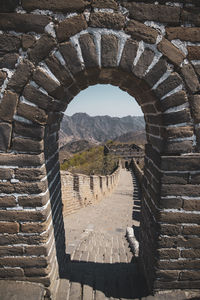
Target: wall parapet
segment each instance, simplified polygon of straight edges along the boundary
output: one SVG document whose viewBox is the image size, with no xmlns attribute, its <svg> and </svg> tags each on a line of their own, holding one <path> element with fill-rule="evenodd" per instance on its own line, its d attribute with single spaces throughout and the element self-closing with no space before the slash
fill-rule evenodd
<svg viewBox="0 0 200 300">
<path fill-rule="evenodd" d="M 144 174 L 143 172 L 137 163 L 135 159 L 132 159 L 131 162 L 131 167 L 137 179 L 138 183 L 140 187 L 140 190 L 142 190 L 143 178 Z"/>
<path fill-rule="evenodd" d="M 118 183 L 119 175 L 121 167 L 120 165 L 111 175 L 102 176 L 98 175 L 93 175 L 89 176 L 82 174 L 73 174 L 69 172 L 65 171 L 61 171 L 62 198 L 63 208 L 63 215 L 65 216 L 75 212 L 80 209 L 87 206 L 92 205 L 99 202 L 103 198 L 111 193 Z"/>
</svg>

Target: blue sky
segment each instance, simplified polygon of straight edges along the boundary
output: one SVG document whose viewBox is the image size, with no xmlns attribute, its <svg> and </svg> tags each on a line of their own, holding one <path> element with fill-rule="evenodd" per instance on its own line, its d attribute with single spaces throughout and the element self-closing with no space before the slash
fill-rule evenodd
<svg viewBox="0 0 200 300">
<path fill-rule="evenodd" d="M 125 92 L 116 87 L 109 85 L 99 85 L 91 86 L 85 90 L 81 91 L 71 102 L 68 106 L 67 111 L 66 109 L 65 114 L 70 116 L 76 113 L 80 112 L 84 112 L 91 116 L 104 115 L 108 115 L 117 117 L 121 117 L 125 116 L 130 115 L 134 116 L 143 115 L 141 110 L 135 99 Z"/>
</svg>

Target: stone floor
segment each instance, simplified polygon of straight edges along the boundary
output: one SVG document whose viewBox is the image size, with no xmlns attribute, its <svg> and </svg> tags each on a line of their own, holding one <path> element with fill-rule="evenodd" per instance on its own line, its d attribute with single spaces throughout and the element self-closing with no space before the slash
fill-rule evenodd
<svg viewBox="0 0 200 300">
<path fill-rule="evenodd" d="M 138 227 L 139 223 L 139 217 L 140 201 L 135 180 L 129 171 L 122 170 L 120 176 L 120 180 L 116 189 L 112 195 L 102 200 L 99 204 L 85 208 L 74 214 L 66 217 L 64 221 L 65 225 L 67 249 L 67 253 L 71 256 L 71 260 L 68 264 L 65 279 L 62 279 L 58 295 L 58 299 L 74 300 L 78 299 L 86 300 L 121 299 L 137 299 L 147 295 L 145 281 L 140 275 L 137 264 L 131 252 L 127 241 L 125 237 L 126 228 L 133 226 Z M 133 180 L 135 188 L 133 192 Z M 132 213 L 134 205 L 134 214 Z"/>
</svg>

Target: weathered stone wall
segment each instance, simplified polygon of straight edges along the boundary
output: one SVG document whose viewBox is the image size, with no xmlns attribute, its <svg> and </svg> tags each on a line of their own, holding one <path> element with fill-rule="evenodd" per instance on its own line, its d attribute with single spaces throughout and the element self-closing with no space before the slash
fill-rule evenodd
<svg viewBox="0 0 200 300">
<path fill-rule="evenodd" d="M 63 208 L 63 215 L 65 216 L 69 214 L 73 213 L 80 209 L 84 207 L 98 203 L 101 199 L 111 193 L 116 186 L 118 182 L 120 170 L 120 166 L 113 174 L 105 176 L 97 176 L 95 175 L 89 176 L 81 174 L 73 174 L 65 171 L 61 171 L 62 198 Z"/>
<path fill-rule="evenodd" d="M 145 153 L 145 160 L 141 226 L 142 240 L 140 255 L 151 290 L 185 288 L 194 289 L 200 286 L 199 266 L 200 262 L 199 244 L 200 240 L 200 104 L 200 54 L 200 4 L 198 0 L 184 0 L 133 1 L 95 0 L 91 1 L 75 0 L 42 0 L 2 0 L 0 7 L 0 80 L 1 87 L 0 100 L 0 228 L 0 277 L 13 279 L 39 282 L 45 284 L 49 294 L 56 291 L 57 279 L 64 265 L 65 253 L 64 229 L 62 215 L 61 185 L 58 158 L 58 132 L 62 115 L 70 101 L 82 90 L 91 85 L 102 83 L 116 85 L 136 98 L 144 113 L 146 123 L 147 143 Z"/>
<path fill-rule="evenodd" d="M 143 178 L 144 174 L 143 172 L 137 163 L 135 159 L 132 159 L 130 165 L 130 166 L 136 177 L 139 185 L 140 187 L 141 189 L 143 185 Z"/>
</svg>

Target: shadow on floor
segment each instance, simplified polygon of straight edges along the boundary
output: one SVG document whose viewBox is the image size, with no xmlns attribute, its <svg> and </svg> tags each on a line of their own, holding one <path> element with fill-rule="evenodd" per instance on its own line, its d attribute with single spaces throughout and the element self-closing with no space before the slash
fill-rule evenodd
<svg viewBox="0 0 200 300">
<path fill-rule="evenodd" d="M 116 263 L 112 264 L 104 263 L 82 262 L 76 261 L 72 261 L 67 263 L 66 268 L 66 272 L 62 274 L 62 278 L 66 278 L 72 282 L 76 282 L 81 284 L 81 286 L 89 286 L 93 288 L 93 290 L 100 291 L 104 293 L 106 297 L 120 298 L 127 299 L 134 299 L 144 297 L 148 295 L 146 284 L 144 279 L 138 270 L 138 266 L 136 262 L 126 263 Z"/>
</svg>

